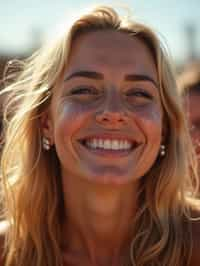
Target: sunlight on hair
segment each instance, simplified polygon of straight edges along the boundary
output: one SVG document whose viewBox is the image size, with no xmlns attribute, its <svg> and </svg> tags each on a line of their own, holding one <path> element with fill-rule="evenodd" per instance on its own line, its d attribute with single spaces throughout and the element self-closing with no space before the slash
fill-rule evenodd
<svg viewBox="0 0 200 266">
<path fill-rule="evenodd" d="M 5 266 L 58 266 L 62 265 L 62 253 L 60 247 L 63 239 L 62 226 L 64 213 L 63 206 L 63 189 L 61 180 L 60 165 L 55 146 L 48 152 L 42 149 L 41 117 L 51 106 L 52 96 L 56 90 L 66 68 L 75 39 L 82 34 L 99 30 L 111 30 L 126 34 L 132 38 L 136 38 L 145 43 L 151 54 L 155 64 L 155 72 L 158 77 L 159 102 L 163 117 L 161 129 L 166 150 L 166 154 L 162 159 L 158 156 L 152 166 L 142 178 L 141 186 L 139 190 L 139 207 L 134 218 L 135 231 L 129 252 L 129 260 L 132 265 L 144 266 L 149 265 L 166 266 L 186 266 L 192 248 L 190 236 L 189 222 L 192 215 L 192 209 L 198 201 L 196 194 L 198 183 L 198 178 L 195 169 L 195 159 L 180 99 L 178 96 L 176 82 L 169 58 L 158 37 L 150 27 L 135 20 L 129 8 L 118 3 L 116 10 L 105 6 L 99 6 L 94 9 L 67 10 L 65 19 L 60 26 L 56 28 L 45 45 L 22 63 L 14 81 L 7 85 L 2 93 L 9 93 L 6 103 L 4 119 L 5 129 L 5 145 L 3 150 L 1 164 L 4 193 L 3 219 L 13 222 L 6 234 L 6 243 L 5 247 L 6 259 Z M 122 9 L 122 17 L 116 12 Z"/>
</svg>

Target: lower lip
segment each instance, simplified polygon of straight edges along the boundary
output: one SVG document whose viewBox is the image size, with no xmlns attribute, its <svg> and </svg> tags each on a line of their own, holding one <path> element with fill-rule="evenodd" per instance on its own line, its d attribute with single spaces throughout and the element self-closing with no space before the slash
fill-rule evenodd
<svg viewBox="0 0 200 266">
<path fill-rule="evenodd" d="M 116 150 L 102 149 L 98 148 L 94 149 L 86 146 L 87 145 L 81 144 L 82 148 L 83 147 L 88 151 L 94 154 L 95 155 L 101 156 L 105 157 L 105 156 L 113 158 L 116 157 L 123 157 L 129 155 L 130 155 L 131 152 L 135 150 L 136 149 L 124 150 Z"/>
</svg>

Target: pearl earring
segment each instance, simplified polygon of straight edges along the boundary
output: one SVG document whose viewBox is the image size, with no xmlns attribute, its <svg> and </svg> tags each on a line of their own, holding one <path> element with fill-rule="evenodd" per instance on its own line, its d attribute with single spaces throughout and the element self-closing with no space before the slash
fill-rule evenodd
<svg viewBox="0 0 200 266">
<path fill-rule="evenodd" d="M 51 147 L 49 139 L 43 136 L 42 141 L 42 143 L 43 149 L 47 151 L 50 150 Z"/>
<path fill-rule="evenodd" d="M 165 145 L 161 144 L 163 145 L 160 145 L 160 156 L 163 157 L 164 157 L 166 152 L 165 149 L 166 148 Z"/>
</svg>

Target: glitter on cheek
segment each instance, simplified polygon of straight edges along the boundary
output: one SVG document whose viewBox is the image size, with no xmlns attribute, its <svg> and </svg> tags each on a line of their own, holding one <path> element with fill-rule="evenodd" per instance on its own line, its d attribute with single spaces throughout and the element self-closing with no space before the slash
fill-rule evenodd
<svg viewBox="0 0 200 266">
<path fill-rule="evenodd" d="M 94 115 L 94 108 L 88 104 L 84 104 L 77 101 L 62 101 L 64 102 L 60 103 L 57 109 L 55 117 L 56 117 L 56 121 L 55 122 L 59 128 L 60 127 L 64 128 L 68 131 L 69 130 L 76 130 L 86 125 L 88 119 L 93 113 Z M 71 129 L 68 128 L 70 127 Z"/>
<path fill-rule="evenodd" d="M 66 103 L 60 108 L 59 109 L 59 114 L 58 116 L 62 119 L 60 120 L 64 120 L 68 123 L 72 123 L 78 119 L 79 119 L 80 115 L 81 117 L 82 115 L 83 110 L 82 110 L 81 106 L 73 104 L 74 103 Z"/>
<path fill-rule="evenodd" d="M 142 120 L 147 121 L 149 121 L 149 123 L 160 124 L 161 124 L 162 120 L 163 113 L 161 108 L 158 104 L 154 103 L 150 103 L 152 104 L 148 104 L 139 106 L 135 106 L 130 110 L 134 115 L 135 116 Z"/>
<path fill-rule="evenodd" d="M 157 108 L 154 108 L 150 109 L 148 113 L 148 117 L 154 122 L 158 124 L 160 124 L 162 121 L 162 114 L 161 110 L 160 110 Z"/>
</svg>

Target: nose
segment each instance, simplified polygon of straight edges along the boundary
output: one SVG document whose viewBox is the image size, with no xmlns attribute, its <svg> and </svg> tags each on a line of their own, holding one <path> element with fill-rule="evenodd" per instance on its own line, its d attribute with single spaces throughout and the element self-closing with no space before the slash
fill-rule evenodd
<svg viewBox="0 0 200 266">
<path fill-rule="evenodd" d="M 125 111 L 125 106 L 123 106 L 122 102 L 116 97 L 109 97 L 104 104 L 101 109 L 96 115 L 96 121 L 100 124 L 104 126 L 111 127 L 118 127 L 122 126 L 126 124 L 128 120 L 128 115 L 126 109 Z"/>
</svg>

